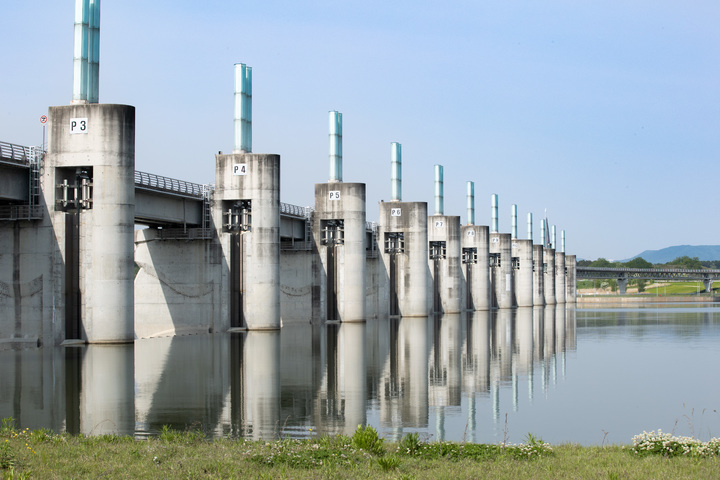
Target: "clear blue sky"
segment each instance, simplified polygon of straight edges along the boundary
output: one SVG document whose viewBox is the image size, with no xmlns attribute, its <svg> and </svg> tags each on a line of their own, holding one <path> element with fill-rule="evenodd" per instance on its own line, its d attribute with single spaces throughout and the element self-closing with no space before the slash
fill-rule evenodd
<svg viewBox="0 0 720 480">
<path fill-rule="evenodd" d="M 328 181 L 328 110 L 343 112 L 344 181 L 366 183 L 368 220 L 377 219 L 377 202 L 390 197 L 390 142 L 403 144 L 403 201 L 427 201 L 433 213 L 433 164 L 445 165 L 445 214 L 466 217 L 466 181 L 475 181 L 477 224 L 490 224 L 490 194 L 499 194 L 501 231 L 510 232 L 511 204 L 518 204 L 520 237 L 526 238 L 526 212 L 535 213 L 534 240 L 539 243 L 541 217 L 547 208 L 549 222 L 566 231 L 568 253 L 584 258 L 624 259 L 642 251 L 680 244 L 720 244 L 719 196 L 720 164 L 720 2 L 712 1 L 390 1 L 265 1 L 257 2 L 104 0 L 101 20 L 100 103 L 127 103 L 137 108 L 136 169 L 201 183 L 214 182 L 214 153 L 233 148 L 233 63 L 245 63 L 253 68 L 253 152 L 281 154 L 282 201 L 305 206 L 313 203 L 314 184 Z M 74 0 L 7 1 L 3 6 L 0 135 L 1 141 L 38 146 L 43 138 L 39 118 L 51 106 L 71 103 Z"/>
</svg>

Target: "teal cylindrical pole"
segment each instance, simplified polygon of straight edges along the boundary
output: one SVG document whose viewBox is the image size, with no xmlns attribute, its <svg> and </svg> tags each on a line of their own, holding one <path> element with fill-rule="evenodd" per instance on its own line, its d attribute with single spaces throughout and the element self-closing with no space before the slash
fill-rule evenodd
<svg viewBox="0 0 720 480">
<path fill-rule="evenodd" d="M 88 23 L 89 27 L 88 42 L 88 103 L 98 103 L 99 99 L 99 43 L 100 21 L 100 0 L 89 0 L 89 8 Z"/>
<path fill-rule="evenodd" d="M 541 223 L 541 244 L 545 247 L 547 246 L 546 239 L 546 234 L 547 236 L 546 229 L 546 222 L 544 221 L 542 222 Z"/>
<path fill-rule="evenodd" d="M 88 98 L 88 72 L 89 68 L 88 64 L 89 10 L 89 0 L 76 0 L 75 5 L 74 40 L 73 67 L 73 88 L 72 103 L 86 103 Z"/>
<path fill-rule="evenodd" d="M 551 248 L 556 249 L 556 225 L 553 225 L 551 228 Z"/>
<path fill-rule="evenodd" d="M 518 238 L 517 233 L 518 235 L 517 214 L 517 206 L 518 205 L 514 204 L 511 207 L 511 224 L 512 234 L 511 238 L 513 239 L 517 239 Z"/>
<path fill-rule="evenodd" d="M 562 230 L 561 233 L 561 252 L 564 253 L 565 253 L 565 230 Z"/>
<path fill-rule="evenodd" d="M 532 241 L 533 239 L 533 216 L 531 212 L 529 212 L 527 218 L 527 226 L 528 236 L 527 238 Z"/>
<path fill-rule="evenodd" d="M 493 194 L 491 198 L 491 233 L 498 233 L 499 229 L 498 222 L 498 194 Z"/>
<path fill-rule="evenodd" d="M 435 215 L 444 215 L 444 198 L 443 175 L 443 165 L 435 165 Z"/>
<path fill-rule="evenodd" d="M 475 214 L 474 205 L 475 201 L 474 196 L 474 182 L 468 180 L 467 185 L 467 215 L 468 219 L 467 221 L 468 225 L 475 225 Z"/>
<path fill-rule="evenodd" d="M 234 153 L 251 153 L 252 147 L 252 69 L 244 64 L 240 63 L 235 65 L 235 82 L 234 125 Z"/>
<path fill-rule="evenodd" d="M 330 176 L 329 180 L 332 182 L 342 182 L 342 113 L 335 111 L 329 111 L 329 143 L 330 165 Z"/>
<path fill-rule="evenodd" d="M 391 201 L 402 201 L 402 153 L 401 144 L 394 141 L 391 145 Z"/>
</svg>

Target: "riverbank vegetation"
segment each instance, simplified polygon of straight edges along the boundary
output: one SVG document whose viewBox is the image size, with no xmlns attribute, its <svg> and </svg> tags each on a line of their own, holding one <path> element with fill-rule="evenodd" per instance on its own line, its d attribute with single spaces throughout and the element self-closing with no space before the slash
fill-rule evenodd
<svg viewBox="0 0 720 480">
<path fill-rule="evenodd" d="M 4 479 L 39 478 L 354 478 L 362 479 L 377 478 L 399 479 L 476 478 L 512 479 L 521 478 L 718 478 L 720 474 L 720 440 L 701 442 L 695 439 L 651 432 L 633 438 L 633 445 L 582 447 L 570 444 L 551 446 L 538 437 L 528 433 L 522 445 L 494 445 L 457 442 L 425 442 L 415 433 L 406 434 L 399 443 L 386 443 L 371 426 L 358 427 L 352 436 L 319 436 L 303 440 L 283 439 L 274 441 L 223 439 L 208 440 L 198 431 L 177 432 L 166 428 L 156 437 L 141 440 L 111 435 L 94 436 L 55 434 L 47 430 L 17 430 L 10 419 L 4 419 L 0 434 L 0 473 Z"/>
</svg>

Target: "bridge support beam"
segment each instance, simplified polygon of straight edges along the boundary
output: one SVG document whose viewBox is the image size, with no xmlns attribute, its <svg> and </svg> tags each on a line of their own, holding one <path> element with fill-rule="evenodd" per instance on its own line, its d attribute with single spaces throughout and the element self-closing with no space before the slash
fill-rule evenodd
<svg viewBox="0 0 720 480">
<path fill-rule="evenodd" d="M 627 276 L 624 275 L 617 278 L 617 282 L 619 290 L 619 293 L 623 295 L 626 294 L 627 287 L 629 282 L 629 280 Z"/>
<path fill-rule="evenodd" d="M 709 293 L 713 292 L 712 291 L 713 280 L 711 279 L 704 279 L 703 282 L 704 287 L 706 292 Z"/>
</svg>

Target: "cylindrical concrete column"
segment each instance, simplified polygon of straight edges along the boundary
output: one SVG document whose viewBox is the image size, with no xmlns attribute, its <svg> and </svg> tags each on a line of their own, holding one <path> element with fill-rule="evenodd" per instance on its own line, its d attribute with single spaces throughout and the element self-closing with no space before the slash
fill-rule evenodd
<svg viewBox="0 0 720 480">
<path fill-rule="evenodd" d="M 428 229 L 427 202 L 380 202 L 379 207 L 379 239 L 382 259 L 389 277 L 389 301 L 396 297 L 398 309 L 397 315 L 404 317 L 423 317 L 428 315 Z"/>
<path fill-rule="evenodd" d="M 516 239 L 512 241 L 512 255 L 516 260 L 516 264 L 514 267 L 514 282 L 515 304 L 519 307 L 529 307 L 533 306 L 533 246 L 531 240 L 524 240 Z"/>
<path fill-rule="evenodd" d="M 512 308 L 514 295 L 513 291 L 511 241 L 511 234 L 490 233 L 490 244 L 489 246 L 492 281 L 492 290 L 493 306 L 499 308 Z"/>
<path fill-rule="evenodd" d="M 489 264 L 489 226 L 469 225 L 461 228 L 461 247 L 464 251 L 465 263 L 462 268 L 465 282 L 466 296 L 466 306 L 468 310 L 487 310 L 491 308 Z"/>
<path fill-rule="evenodd" d="M 565 304 L 566 288 L 565 256 L 563 252 L 555 252 L 555 287 L 556 303 L 561 304 Z"/>
<path fill-rule="evenodd" d="M 534 306 L 542 306 L 545 304 L 544 281 L 544 249 L 542 245 L 533 245 L 533 302 Z"/>
<path fill-rule="evenodd" d="M 338 320 L 344 322 L 366 321 L 365 289 L 366 253 L 366 185 L 361 183 L 338 183 L 315 184 L 315 211 L 313 217 L 313 232 L 324 274 L 320 281 L 320 312 L 323 320 Z M 323 242 L 323 230 L 327 229 L 328 222 L 342 220 L 341 242 Z M 340 318 L 327 318 L 328 289 L 336 288 L 337 314 Z M 328 248 L 335 249 L 334 253 L 328 257 Z M 328 281 L 328 273 L 331 273 L 330 279 L 335 282 L 331 285 Z M 335 265 L 328 264 L 328 259 L 334 259 Z"/>
<path fill-rule="evenodd" d="M 577 264 L 576 255 L 565 255 L 566 279 L 566 303 L 576 303 L 576 289 L 577 273 L 576 275 L 577 268 Z"/>
<path fill-rule="evenodd" d="M 247 154 L 216 155 L 216 183 L 215 200 L 221 202 L 223 213 L 239 201 L 248 201 L 251 212 L 250 224 L 242 231 L 233 230 L 221 232 L 221 243 L 228 265 L 230 265 L 232 236 L 241 235 L 242 251 L 235 253 L 241 256 L 242 262 L 233 262 L 233 268 L 241 268 L 243 289 L 242 312 L 246 328 L 253 330 L 280 329 L 280 270 L 279 266 L 280 220 L 280 156 L 273 154 Z M 230 292 L 230 272 L 226 271 L 223 277 L 224 291 Z M 227 222 L 228 218 L 223 218 L 223 223 Z"/>
<path fill-rule="evenodd" d="M 83 339 L 90 343 L 132 342 L 134 338 L 134 275 L 135 131 L 135 108 L 127 105 L 79 104 L 49 109 L 50 140 L 43 179 L 46 199 L 58 243 L 65 246 L 66 230 L 66 215 L 55 202 L 56 186 L 64 180 L 78 184 L 81 176 L 92 184 L 92 188 L 84 191 L 92 199 L 81 208 L 73 208 L 79 214 L 79 250 L 77 260 L 80 274 L 79 287 L 81 299 L 80 320 L 84 334 Z M 64 299 L 58 298 L 56 321 L 65 322 L 63 311 Z M 66 261 L 61 268 L 70 268 Z"/>
<path fill-rule="evenodd" d="M 434 306 L 435 313 L 457 313 L 464 309 L 463 299 L 464 295 L 461 268 L 460 227 L 460 216 L 435 215 L 428 218 L 428 228 L 429 254 L 428 265 L 431 275 L 431 287 L 432 291 L 429 296 L 430 304 Z M 433 251 L 433 242 L 438 250 Z"/>
<path fill-rule="evenodd" d="M 544 291 L 545 305 L 556 305 L 556 294 L 555 289 L 556 285 L 555 278 L 555 250 L 551 248 L 544 248 L 543 256 L 544 262 Z"/>
</svg>

